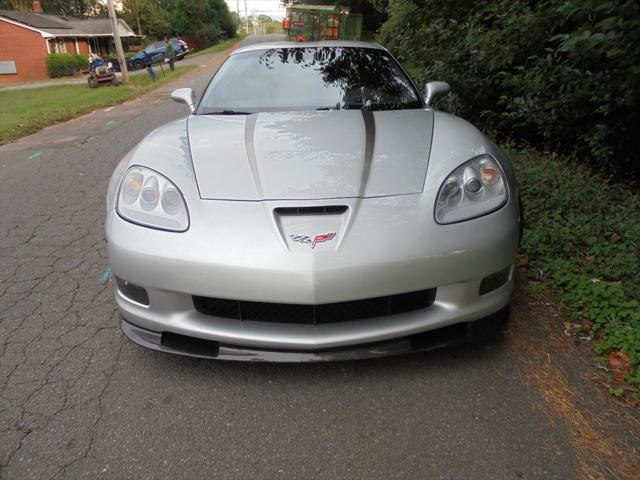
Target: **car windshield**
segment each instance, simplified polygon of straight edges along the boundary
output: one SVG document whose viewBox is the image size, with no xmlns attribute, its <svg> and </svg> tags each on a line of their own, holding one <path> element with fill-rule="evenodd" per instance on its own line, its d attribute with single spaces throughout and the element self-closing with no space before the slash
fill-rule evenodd
<svg viewBox="0 0 640 480">
<path fill-rule="evenodd" d="M 162 41 L 158 41 L 148 45 L 145 49 L 145 53 L 146 51 L 148 53 L 158 49 L 164 47 L 164 42 Z"/>
<path fill-rule="evenodd" d="M 198 110 L 198 114 L 233 113 L 253 113 L 263 111 L 323 110 L 355 109 L 368 110 L 393 110 L 422 108 L 423 104 L 413 84 L 391 55 L 383 50 L 372 48 L 338 47 L 320 47 L 280 48 L 244 52 L 233 55 L 227 60 L 213 78 L 204 95 Z"/>
</svg>

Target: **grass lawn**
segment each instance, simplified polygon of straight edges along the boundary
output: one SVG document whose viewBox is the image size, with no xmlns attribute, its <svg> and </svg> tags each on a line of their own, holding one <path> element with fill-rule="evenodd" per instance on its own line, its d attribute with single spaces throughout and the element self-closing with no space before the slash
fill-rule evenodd
<svg viewBox="0 0 640 480">
<path fill-rule="evenodd" d="M 609 384 L 613 394 L 623 397 L 632 404 L 640 401 L 640 199 L 636 190 L 628 186 L 612 184 L 576 162 L 526 148 L 506 148 L 516 168 L 525 215 L 525 230 L 520 252 L 523 257 L 520 262 L 533 294 L 552 301 L 571 319 L 572 323 L 564 326 L 567 332 L 592 343 L 610 373 Z"/>
<path fill-rule="evenodd" d="M 187 56 L 189 57 L 199 56 L 201 55 L 215 53 L 226 50 L 246 37 L 246 35 L 242 34 L 232 38 L 224 41 L 218 44 L 196 52 Z"/>
<path fill-rule="evenodd" d="M 67 120 L 97 108 L 112 105 L 134 98 L 178 77 L 195 67 L 191 66 L 179 66 L 172 72 L 166 67 L 166 76 L 157 68 L 158 81 L 153 82 L 148 75 L 139 75 L 131 77 L 128 85 L 112 86 L 105 86 L 94 89 L 89 88 L 87 84 L 54 86 L 35 89 L 0 91 L 0 144 L 10 141 L 35 132 L 46 126 L 62 121 Z"/>
</svg>

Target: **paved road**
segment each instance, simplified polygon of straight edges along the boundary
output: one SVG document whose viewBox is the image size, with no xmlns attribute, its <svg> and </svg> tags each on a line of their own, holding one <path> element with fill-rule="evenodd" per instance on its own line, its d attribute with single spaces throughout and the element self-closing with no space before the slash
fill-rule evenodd
<svg viewBox="0 0 640 480">
<path fill-rule="evenodd" d="M 101 284 L 102 273 L 108 266 L 103 238 L 104 198 L 109 176 L 117 161 L 151 129 L 186 114 L 183 106 L 170 102 L 164 89 L 135 101 L 77 119 L 0 148 L 0 396 L 0 477 L 6 479 L 89 478 L 196 478 L 503 479 L 574 479 L 596 472 L 613 472 L 633 463 L 638 442 L 634 413 L 623 412 L 578 375 L 589 365 L 575 362 L 584 352 L 556 332 L 554 312 L 518 293 L 513 318 L 504 335 L 487 345 L 381 360 L 315 365 L 239 364 L 188 359 L 145 350 L 130 343 L 120 334 L 111 283 Z M 192 85 L 200 90 L 223 54 L 170 87 Z M 613 426 L 593 419 L 622 418 Z M 608 439 L 623 432 L 624 443 Z"/>
</svg>

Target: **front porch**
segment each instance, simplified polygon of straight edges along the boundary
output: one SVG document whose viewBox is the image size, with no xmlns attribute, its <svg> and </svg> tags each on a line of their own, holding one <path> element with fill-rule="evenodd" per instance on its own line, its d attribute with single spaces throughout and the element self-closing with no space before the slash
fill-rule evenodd
<svg viewBox="0 0 640 480">
<path fill-rule="evenodd" d="M 45 39 L 48 53 L 59 53 L 78 54 L 85 55 L 94 54 L 104 58 L 109 58 L 116 57 L 117 53 L 113 36 L 103 36 L 72 37 L 62 36 L 58 36 Z M 121 39 L 125 52 L 136 51 L 140 49 L 142 45 L 142 37 L 125 37 Z"/>
</svg>

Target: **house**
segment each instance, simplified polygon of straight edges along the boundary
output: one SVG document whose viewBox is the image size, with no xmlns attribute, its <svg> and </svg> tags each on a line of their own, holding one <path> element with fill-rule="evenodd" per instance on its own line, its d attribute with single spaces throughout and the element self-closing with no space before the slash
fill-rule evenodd
<svg viewBox="0 0 640 480">
<path fill-rule="evenodd" d="M 71 17 L 50 15 L 36 12 L 41 11 L 38 2 L 34 2 L 34 12 L 26 12 L 7 10 L 0 10 L 0 84 L 48 79 L 45 61 L 47 54 L 57 52 L 86 55 L 93 53 L 103 56 L 116 55 L 110 19 L 106 18 L 94 19 L 79 19 Z M 139 43 L 140 39 L 123 19 L 118 19 L 119 33 L 124 43 Z"/>
</svg>

